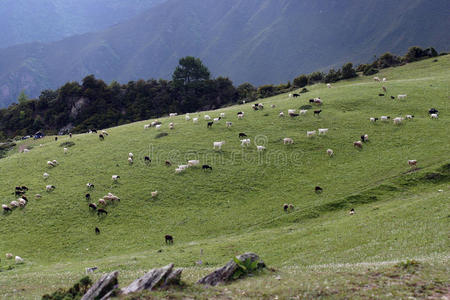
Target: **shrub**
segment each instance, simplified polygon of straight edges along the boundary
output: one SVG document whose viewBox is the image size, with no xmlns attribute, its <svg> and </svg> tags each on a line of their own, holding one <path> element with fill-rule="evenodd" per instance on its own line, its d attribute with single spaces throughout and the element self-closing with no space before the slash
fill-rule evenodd
<svg viewBox="0 0 450 300">
<path fill-rule="evenodd" d="M 308 83 L 308 77 L 305 75 L 301 75 L 297 77 L 293 80 L 293 85 L 296 87 L 301 88 L 307 85 Z"/>
<path fill-rule="evenodd" d="M 302 88 L 303 89 L 299 92 L 301 93 L 305 93 L 310 91 L 306 88 Z"/>
<path fill-rule="evenodd" d="M 92 285 L 92 280 L 87 276 L 85 277 L 84 277 L 71 288 L 67 289 L 69 290 L 59 289 L 51 294 L 46 294 L 42 296 L 42 300 L 63 300 L 80 299 L 88 290 Z"/>
<path fill-rule="evenodd" d="M 344 64 L 342 68 L 342 79 L 346 79 L 355 77 L 357 76 L 356 72 L 353 68 L 353 64 L 349 62 L 349 63 Z"/>
</svg>

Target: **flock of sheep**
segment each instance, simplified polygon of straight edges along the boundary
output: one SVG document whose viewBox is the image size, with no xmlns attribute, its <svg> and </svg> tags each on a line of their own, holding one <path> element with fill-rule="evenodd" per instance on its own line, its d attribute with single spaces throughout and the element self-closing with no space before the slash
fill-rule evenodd
<svg viewBox="0 0 450 300">
<path fill-rule="evenodd" d="M 120 202 L 120 198 L 112 193 L 107 193 L 104 197 L 100 198 L 97 203 L 91 202 L 88 205 L 89 209 L 96 211 L 99 216 L 109 214 L 105 209 L 108 205 Z M 24 195 L 29 189 L 25 186 L 16 187 L 15 192 L 16 196 L 21 196 L 16 201 L 12 201 L 9 205 L 3 204 L 2 207 L 4 213 L 10 213 L 15 209 L 20 207 L 23 208 L 28 204 L 28 198 Z M 190 168 L 200 167 L 200 160 L 189 160 L 186 164 L 178 165 L 175 169 L 175 173 L 181 173 Z M 215 124 L 219 123 L 226 117 L 223 111 L 218 117 L 212 119 L 209 115 L 205 114 L 203 119 L 207 122 L 207 128 L 211 128 Z M 328 132 L 328 128 L 319 128 L 316 130 L 310 130 L 306 131 L 306 138 L 313 138 L 316 134 L 325 136 Z M 368 134 L 362 134 L 360 140 L 352 142 L 355 148 L 362 149 L 364 143 L 369 140 Z M 307 114 L 308 109 L 302 109 L 298 112 L 294 109 L 289 109 L 286 114 L 292 118 Z M 242 148 L 250 146 L 250 140 L 245 133 L 240 132 L 239 136 Z M 163 123 L 157 120 L 143 126 L 145 130 L 153 127 L 157 130 L 161 129 Z M 393 119 L 393 124 L 399 125 L 405 120 L 410 120 L 414 118 L 412 114 L 404 117 L 397 117 Z M 213 141 L 213 150 L 221 150 L 227 141 Z M 390 116 L 381 116 L 380 118 L 376 117 L 370 117 L 370 122 L 376 122 L 379 120 L 386 122 L 390 120 Z M 323 106 L 323 100 L 319 98 L 312 98 L 309 102 L 318 106 Z M 59 164 L 57 160 L 49 160 L 47 163 L 48 168 L 56 168 Z M 284 145 L 289 145 L 294 144 L 294 139 L 290 137 L 286 137 L 282 139 Z M 438 119 L 438 111 L 433 108 L 429 110 L 430 118 Z M 264 105 L 262 102 L 252 105 L 253 110 L 264 110 Z M 293 204 L 284 204 L 282 209 L 286 212 L 294 210 Z M 102 142 L 108 134 L 104 129 L 99 135 L 99 138 Z M 45 186 L 46 192 L 52 192 L 56 187 L 50 184 Z M 129 164 L 133 164 L 134 159 L 134 155 L 130 152 L 127 159 Z M 416 167 L 418 160 L 408 160 L 408 164 L 412 167 Z M 256 145 L 256 149 L 260 152 L 266 150 L 266 147 L 262 145 Z M 237 113 L 237 119 L 240 120 L 244 118 L 245 114 L 241 111 Z M 326 154 L 331 157 L 335 154 L 333 149 L 327 149 Z M 112 181 L 116 182 L 120 179 L 120 175 L 112 175 Z M 86 185 L 88 190 L 94 189 L 94 184 L 88 182 Z M 374 81 L 387 82 L 386 78 L 381 79 L 375 76 Z M 202 165 L 203 170 L 212 170 L 212 167 L 208 165 Z M 175 124 L 171 121 L 168 127 L 171 131 L 175 128 Z M 155 199 L 158 195 L 158 191 L 153 191 L 150 196 Z M 46 172 L 43 175 L 44 180 L 48 180 L 51 175 Z M 193 117 L 192 122 L 196 125 L 199 121 L 199 117 Z M 323 110 L 314 110 L 314 116 L 318 116 Z M 233 123 L 227 120 L 225 124 L 227 128 L 231 127 Z M 85 196 L 87 201 L 91 201 L 91 196 L 89 192 Z M 397 99 L 406 99 L 407 95 L 398 95 Z M 191 116 L 187 113 L 184 120 L 188 121 L 191 120 Z M 147 155 L 144 159 L 147 164 L 152 160 Z M 15 258 L 18 263 L 23 262 L 22 258 L 16 256 Z M 289 97 L 299 97 L 299 94 L 289 94 Z M 322 192 L 322 188 L 316 186 L 316 192 Z M 166 167 L 173 164 L 169 161 L 165 161 Z M 169 117 L 175 117 L 178 113 L 170 113 Z M 6 254 L 7 259 L 12 259 L 12 254 Z M 282 110 L 278 117 L 286 116 Z M 63 148 L 64 154 L 68 153 L 68 148 Z M 42 197 L 39 193 L 34 196 L 38 199 Z M 98 235 L 101 231 L 96 227 L 95 231 Z M 97 133 L 97 130 L 90 130 L 89 133 Z M 382 86 L 383 91 L 387 93 L 387 88 Z M 331 84 L 327 84 L 328 89 L 332 87 Z M 354 214 L 354 208 L 349 213 Z M 275 104 L 270 106 L 275 109 Z"/>
</svg>

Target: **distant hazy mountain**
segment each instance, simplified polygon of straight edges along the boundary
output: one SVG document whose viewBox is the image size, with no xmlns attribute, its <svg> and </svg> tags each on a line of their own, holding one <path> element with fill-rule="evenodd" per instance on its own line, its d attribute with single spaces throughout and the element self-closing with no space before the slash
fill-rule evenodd
<svg viewBox="0 0 450 300">
<path fill-rule="evenodd" d="M 165 1 L 162 0 L 53 0 L 0 0 L 0 48 L 6 47 L 22 43 L 26 43 L 36 41 L 46 42 L 58 40 L 72 35 L 101 30 L 130 18 L 158 3 Z"/>
<path fill-rule="evenodd" d="M 36 97 L 43 88 L 54 88 L 68 81 L 79 80 L 89 73 L 108 81 L 115 80 L 126 82 L 140 78 L 170 78 L 179 58 L 190 55 L 201 58 L 214 75 L 228 76 L 236 83 L 247 81 L 255 84 L 287 82 L 299 74 L 321 69 L 351 61 L 355 63 L 368 61 L 376 54 L 381 54 L 387 51 L 404 54 L 409 46 L 416 45 L 424 47 L 433 46 L 439 51 L 447 50 L 449 43 L 448 29 L 450 25 L 448 0 L 366 0 L 169 0 L 132 19 L 101 32 L 75 36 L 49 44 L 37 43 L 12 47 L 0 51 L 0 105 L 6 105 L 14 101 L 24 87 L 28 95 Z"/>
</svg>

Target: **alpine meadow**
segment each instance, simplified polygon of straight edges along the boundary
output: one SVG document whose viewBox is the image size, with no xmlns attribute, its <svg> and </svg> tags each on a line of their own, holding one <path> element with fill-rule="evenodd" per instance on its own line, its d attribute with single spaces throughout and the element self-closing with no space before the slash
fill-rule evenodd
<svg viewBox="0 0 450 300">
<path fill-rule="evenodd" d="M 0 160 L 0 203 L 6 207 L 0 215 L 0 299 L 40 299 L 62 289 L 69 289 L 87 274 L 87 268 L 97 267 L 96 271 L 88 274 L 93 282 L 110 272 L 118 271 L 118 287 L 123 288 L 152 269 L 172 264 L 183 269 L 180 284 L 161 289 L 114 296 L 123 299 L 445 299 L 450 295 L 449 235 L 450 215 L 449 97 L 450 55 L 443 55 L 384 69 L 369 77 L 360 74 L 356 77 L 327 84 L 321 83 L 251 102 L 243 102 L 214 110 L 171 115 L 109 128 L 98 128 L 96 132 L 21 140 Z M 221 285 L 206 287 L 195 282 L 245 252 L 255 252 L 264 262 L 267 268 Z M 23 195 L 14 187 L 27 187 L 25 204 L 11 209 L 11 203 Z M 101 204 L 108 193 L 121 199 Z M 167 243 L 168 235 L 174 243 Z M 4 254 L 13 254 L 10 260 Z"/>
</svg>

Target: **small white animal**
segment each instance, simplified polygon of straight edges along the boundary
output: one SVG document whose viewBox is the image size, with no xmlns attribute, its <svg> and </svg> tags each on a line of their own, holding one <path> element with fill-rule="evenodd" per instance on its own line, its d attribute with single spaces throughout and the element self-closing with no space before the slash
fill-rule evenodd
<svg viewBox="0 0 450 300">
<path fill-rule="evenodd" d="M 280 117 L 284 117 L 284 112 L 280 112 L 279 115 Z"/>
<path fill-rule="evenodd" d="M 213 149 L 216 149 L 216 146 L 220 151 L 221 149 L 221 148 L 225 143 L 225 141 L 221 141 L 219 142 L 214 142 L 213 145 Z"/>
<path fill-rule="evenodd" d="M 186 121 L 189 121 L 190 120 L 190 116 L 188 115 L 186 115 L 185 118 Z"/>
<path fill-rule="evenodd" d="M 113 181 L 117 181 L 120 177 L 119 175 L 112 175 L 112 179 Z"/>
<path fill-rule="evenodd" d="M 328 128 L 319 128 L 318 131 L 319 135 L 324 134 L 326 134 L 328 132 Z"/>
<path fill-rule="evenodd" d="M 303 115 L 305 115 L 306 114 L 308 110 L 303 110 L 305 109 L 301 110 L 300 109 L 300 114 Z"/>
<path fill-rule="evenodd" d="M 49 175 L 48 173 L 44 173 L 43 176 L 44 179 L 48 179 Z"/>
<path fill-rule="evenodd" d="M 261 146 L 257 145 L 257 151 L 264 151 L 266 148 L 263 146 Z"/>
<path fill-rule="evenodd" d="M 198 118 L 193 118 L 193 123 L 198 123 Z"/>
<path fill-rule="evenodd" d="M 327 149 L 327 153 L 330 157 L 334 155 L 334 153 L 332 149 Z"/>
<path fill-rule="evenodd" d="M 429 116 L 433 119 L 438 119 L 438 114 L 432 114 Z"/>
<path fill-rule="evenodd" d="M 226 127 L 229 128 L 232 126 L 232 122 L 227 121 L 226 123 Z"/>
<path fill-rule="evenodd" d="M 158 191 L 155 191 L 151 192 L 151 194 L 152 198 L 156 198 L 158 194 Z"/>
<path fill-rule="evenodd" d="M 244 140 L 239 140 L 241 141 L 241 145 L 242 147 L 247 146 L 251 145 L 250 144 L 250 139 L 242 139 Z"/>
<path fill-rule="evenodd" d="M 161 124 L 157 124 L 159 125 L 155 125 L 155 127 L 158 131 L 161 127 Z"/>
<path fill-rule="evenodd" d="M 329 82 L 327 85 L 328 88 L 331 88 L 331 84 Z"/>
<path fill-rule="evenodd" d="M 220 117 L 223 118 L 225 117 L 225 113 L 223 111 L 221 114 L 220 112 Z"/>
<path fill-rule="evenodd" d="M 205 120 L 209 120 L 212 118 L 208 115 L 205 115 L 204 118 Z"/>
<path fill-rule="evenodd" d="M 284 138 L 283 140 L 283 144 L 293 144 L 294 142 L 292 138 Z"/>
<path fill-rule="evenodd" d="M 19 256 L 15 256 L 15 262 L 19 264 L 19 263 L 23 263 L 25 261 Z"/>
<path fill-rule="evenodd" d="M 312 130 L 314 131 L 307 131 L 307 137 L 311 137 L 315 135 L 316 134 L 316 130 Z"/>
<path fill-rule="evenodd" d="M 405 94 L 400 94 L 396 97 L 400 100 L 401 99 L 406 99 L 407 95 Z"/>
</svg>

